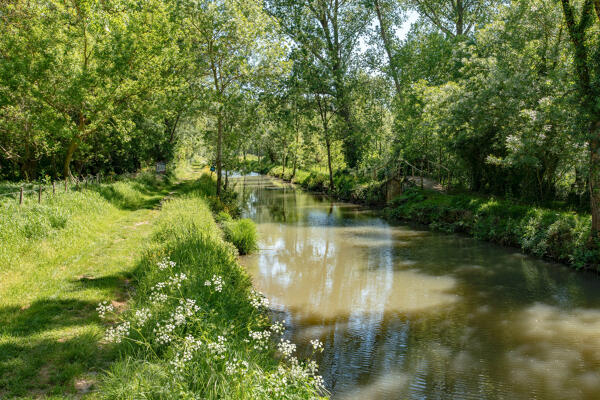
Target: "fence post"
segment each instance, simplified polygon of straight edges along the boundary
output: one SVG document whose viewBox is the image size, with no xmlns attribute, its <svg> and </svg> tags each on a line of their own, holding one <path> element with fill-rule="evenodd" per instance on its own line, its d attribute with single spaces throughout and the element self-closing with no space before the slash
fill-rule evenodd
<svg viewBox="0 0 600 400">
<path fill-rule="evenodd" d="M 55 181 L 53 181 L 52 184 L 53 195 L 57 194 L 56 193 L 56 188 Z"/>
<path fill-rule="evenodd" d="M 23 201 L 23 186 L 21 186 L 20 189 L 19 204 L 22 205 Z"/>
<path fill-rule="evenodd" d="M 41 203 L 42 187 L 41 183 L 39 186 L 38 193 L 38 203 Z"/>
</svg>

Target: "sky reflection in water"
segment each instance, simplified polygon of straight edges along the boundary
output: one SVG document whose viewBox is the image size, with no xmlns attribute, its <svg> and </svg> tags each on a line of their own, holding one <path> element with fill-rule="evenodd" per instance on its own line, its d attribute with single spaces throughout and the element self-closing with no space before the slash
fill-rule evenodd
<svg viewBox="0 0 600 400">
<path fill-rule="evenodd" d="M 523 256 L 517 251 L 454 235 L 443 235 L 408 226 L 391 226 L 367 210 L 300 191 L 271 178 L 254 176 L 235 179 L 244 207 L 244 216 L 257 221 L 261 251 L 243 259 L 257 286 L 270 300 L 276 318 L 286 319 L 289 338 L 300 344 L 300 355 L 309 353 L 308 340 L 319 337 L 325 344 L 325 350 L 318 358 L 326 383 L 337 399 L 419 399 L 423 398 L 508 399 L 600 399 L 600 281 L 595 274 L 574 272 L 564 267 Z"/>
</svg>

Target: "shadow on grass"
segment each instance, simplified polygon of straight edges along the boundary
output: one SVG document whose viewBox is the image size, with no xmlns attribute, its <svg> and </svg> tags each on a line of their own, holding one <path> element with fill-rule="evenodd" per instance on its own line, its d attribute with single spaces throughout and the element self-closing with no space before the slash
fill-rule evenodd
<svg viewBox="0 0 600 400">
<path fill-rule="evenodd" d="M 44 299 L 35 302 L 25 309 L 14 306 L 0 308 L 0 398 L 12 398 L 20 396 L 30 396 L 39 397 L 43 394 L 60 394 L 74 391 L 74 384 L 76 378 L 87 372 L 101 370 L 109 360 L 114 359 L 115 352 L 109 348 L 103 350 L 98 344 L 99 337 L 94 332 L 93 323 L 97 320 L 95 303 L 71 299 L 58 300 Z M 46 335 L 66 328 L 77 328 L 64 333 L 64 337 L 50 338 Z"/>
<path fill-rule="evenodd" d="M 56 300 L 45 299 L 36 301 L 28 307 L 23 309 L 18 307 L 12 306 L 0 308 L 0 315 L 1 333 L 13 336 L 26 336 L 38 333 L 42 331 L 52 330 L 85 323 L 85 319 L 95 312 L 96 304 L 89 302 L 72 299 Z"/>
<path fill-rule="evenodd" d="M 99 342 L 101 338 L 97 333 L 97 325 L 103 324 L 96 313 L 97 302 L 75 299 L 50 299 L 46 298 L 34 302 L 27 307 L 9 306 L 0 308 L 0 399 L 20 397 L 42 397 L 53 394 L 60 395 L 77 392 L 74 385 L 77 380 L 103 370 L 107 367 L 108 363 L 116 358 L 117 352 L 113 346 L 101 346 Z M 83 277 L 72 282 L 74 291 L 93 289 L 113 289 L 117 297 L 122 293 L 128 282 L 125 276 L 109 275 L 97 278 Z"/>
<path fill-rule="evenodd" d="M 145 183 L 135 182 L 130 185 L 131 193 L 127 193 L 120 191 L 118 187 L 112 186 L 94 186 L 89 189 L 95 191 L 99 194 L 106 200 L 117 207 L 123 210 L 135 211 L 141 209 L 151 209 L 157 206 L 162 198 L 168 193 L 169 186 L 155 186 Z"/>
<path fill-rule="evenodd" d="M 116 352 L 109 348 L 103 349 L 98 346 L 98 336 L 89 332 L 85 332 L 79 335 L 61 340 L 55 340 L 43 338 L 31 338 L 27 341 L 15 340 L 3 340 L 0 344 L 0 397 L 4 398 L 27 397 L 42 397 L 46 394 L 55 394 L 59 395 L 75 392 L 74 381 L 83 374 L 99 372 L 112 360 L 116 358 Z"/>
</svg>

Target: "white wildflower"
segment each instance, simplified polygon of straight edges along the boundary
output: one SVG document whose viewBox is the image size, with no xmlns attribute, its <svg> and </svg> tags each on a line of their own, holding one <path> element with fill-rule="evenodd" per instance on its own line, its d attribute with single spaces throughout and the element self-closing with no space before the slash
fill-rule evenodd
<svg viewBox="0 0 600 400">
<path fill-rule="evenodd" d="M 160 270 L 164 270 L 173 268 L 177 265 L 176 264 L 175 262 L 170 260 L 167 258 L 166 258 L 161 261 L 157 263 L 158 269 Z"/>
<path fill-rule="evenodd" d="M 285 357 L 291 357 L 292 353 L 296 350 L 296 345 L 292 343 L 288 340 L 284 340 L 283 337 L 278 344 L 277 348 L 284 356 Z"/>
<path fill-rule="evenodd" d="M 193 353 L 197 351 L 201 347 L 202 343 L 199 339 L 195 339 L 192 335 L 188 335 L 184 340 L 183 348 L 181 352 L 176 353 L 174 357 L 169 363 L 171 367 L 171 372 L 174 374 L 183 372 L 187 363 L 191 361 L 193 357 Z"/>
<path fill-rule="evenodd" d="M 157 292 L 152 292 L 149 297 L 150 301 L 155 304 L 160 304 L 165 302 L 168 300 L 168 296 L 166 294 Z"/>
<path fill-rule="evenodd" d="M 172 334 L 176 327 L 180 326 L 185 324 L 186 320 L 200 310 L 200 307 L 196 305 L 196 301 L 192 299 L 180 299 L 179 305 L 175 309 L 170 315 L 169 319 L 168 319 L 162 323 L 158 321 L 156 328 L 153 330 L 156 335 L 156 339 L 159 344 L 169 344 L 173 339 Z"/>
<path fill-rule="evenodd" d="M 124 337 L 125 337 L 129 334 L 130 326 L 130 322 L 126 321 L 121 324 L 108 328 L 105 335 L 105 340 L 109 342 L 120 343 Z"/>
<path fill-rule="evenodd" d="M 179 273 L 181 274 L 176 274 L 168 279 L 168 285 L 171 287 L 181 288 L 181 283 L 187 279 L 187 275 L 183 273 Z"/>
<path fill-rule="evenodd" d="M 253 307 L 257 309 L 264 308 L 268 308 L 269 306 L 269 300 L 260 292 L 253 289 L 249 297 L 250 302 Z"/>
<path fill-rule="evenodd" d="M 113 312 L 114 312 L 114 308 L 112 304 L 111 304 L 107 301 L 105 301 L 100 303 L 96 309 L 98 312 L 100 318 L 104 318 L 106 317 L 106 313 Z"/>
<path fill-rule="evenodd" d="M 249 335 L 254 341 L 254 346 L 253 344 L 254 349 L 261 350 L 266 350 L 269 345 L 271 335 L 271 331 L 267 330 L 262 331 L 249 331 Z"/>
<path fill-rule="evenodd" d="M 323 344 L 320 340 L 316 339 L 312 340 L 310 342 L 312 346 L 315 351 L 323 351 Z"/>
<path fill-rule="evenodd" d="M 136 324 L 140 326 L 143 326 L 146 322 L 152 315 L 149 309 L 145 308 L 143 308 L 139 310 L 136 310 L 134 316 Z"/>
<path fill-rule="evenodd" d="M 284 332 L 285 328 L 284 324 L 280 321 L 274 323 L 270 328 L 271 331 L 277 334 L 281 334 Z"/>
<path fill-rule="evenodd" d="M 221 292 L 223 288 L 224 283 L 222 277 L 214 274 L 211 280 L 206 280 L 204 284 L 205 286 L 209 287 L 213 287 L 216 292 Z"/>
<path fill-rule="evenodd" d="M 173 339 L 172 334 L 176 327 L 173 323 L 169 322 L 162 324 L 159 322 L 157 322 L 156 328 L 152 329 L 155 334 L 157 343 L 164 345 L 169 344 Z"/>
<path fill-rule="evenodd" d="M 249 367 L 249 366 L 248 362 L 243 360 L 237 360 L 237 358 L 235 358 L 231 361 L 227 361 L 225 365 L 225 371 L 228 375 L 241 374 L 246 373 Z"/>
<path fill-rule="evenodd" d="M 207 346 L 208 350 L 214 355 L 218 358 L 224 359 L 225 358 L 225 354 L 227 350 L 225 343 L 226 342 L 226 338 L 222 336 L 218 336 L 217 342 L 208 343 Z"/>
</svg>

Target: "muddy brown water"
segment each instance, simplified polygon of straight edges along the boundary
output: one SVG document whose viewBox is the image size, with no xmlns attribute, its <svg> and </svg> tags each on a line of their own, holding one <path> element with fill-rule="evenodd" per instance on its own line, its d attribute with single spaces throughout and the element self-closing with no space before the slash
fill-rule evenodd
<svg viewBox="0 0 600 400">
<path fill-rule="evenodd" d="M 234 180 L 242 202 L 244 216 L 256 221 L 260 237 L 260 252 L 241 260 L 252 275 L 256 286 L 269 298 L 275 319 L 285 320 L 288 338 L 299 344 L 299 356 L 310 355 L 310 340 L 318 337 L 324 344 L 324 351 L 316 357 L 328 388 L 336 399 L 600 399 L 600 278 L 595 274 L 578 272 L 523 255 L 518 250 L 505 248 L 455 235 L 445 235 L 406 225 L 394 226 L 380 218 L 373 211 L 302 191 L 280 181 L 265 176 L 245 176 Z"/>
</svg>

